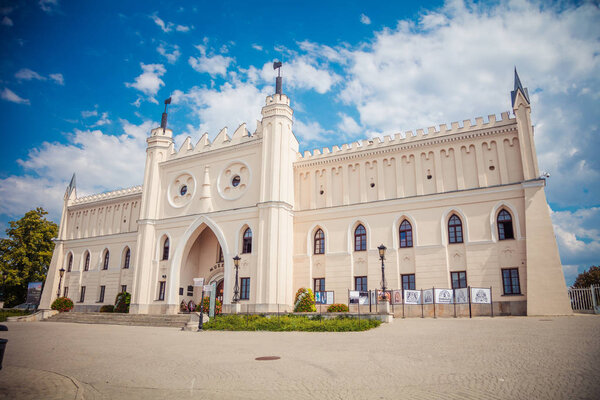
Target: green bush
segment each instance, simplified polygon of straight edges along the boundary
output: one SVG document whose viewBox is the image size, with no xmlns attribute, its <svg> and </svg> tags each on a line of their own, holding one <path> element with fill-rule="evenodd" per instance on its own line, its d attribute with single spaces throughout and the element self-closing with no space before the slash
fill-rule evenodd
<svg viewBox="0 0 600 400">
<path fill-rule="evenodd" d="M 7 317 L 20 316 L 28 315 L 31 314 L 31 311 L 23 310 L 1 309 L 3 310 L 0 310 L 0 322 L 3 322 L 7 320 Z"/>
<path fill-rule="evenodd" d="M 69 298 L 65 297 L 58 297 L 52 304 L 50 309 L 57 310 L 60 312 L 67 312 L 73 309 L 74 305 L 73 301 Z"/>
<path fill-rule="evenodd" d="M 113 312 L 120 313 L 128 313 L 130 305 L 131 297 L 130 293 L 126 292 L 121 292 L 119 293 L 118 293 L 115 300 L 115 304 Z"/>
<path fill-rule="evenodd" d="M 294 312 L 316 312 L 315 301 L 313 291 L 309 288 L 300 288 L 297 292 L 295 298 L 294 305 L 295 303 Z"/>
<path fill-rule="evenodd" d="M 112 305 L 105 305 L 101 307 L 99 311 L 102 313 L 103 312 L 110 313 L 114 312 L 114 308 L 116 308 Z"/>
<path fill-rule="evenodd" d="M 332 319 L 315 320 L 305 316 L 292 315 L 276 316 L 269 316 L 265 317 L 257 315 L 250 315 L 246 316 L 238 314 L 236 315 L 222 315 L 211 319 L 208 323 L 204 324 L 203 328 L 209 330 L 238 331 L 298 331 L 321 332 L 339 332 L 362 331 L 368 330 L 377 327 L 382 323 L 378 320 L 364 319 L 360 320 L 356 318 L 348 317 Z"/>
<path fill-rule="evenodd" d="M 209 314 L 210 301 L 210 297 L 205 297 L 203 300 L 203 313 Z M 222 309 L 222 305 L 220 301 L 217 299 L 215 299 L 215 315 L 221 314 Z M 200 305 L 199 303 L 196 307 L 195 311 L 200 311 Z"/>
<path fill-rule="evenodd" d="M 349 312 L 349 309 L 347 305 L 345 304 L 341 304 L 338 303 L 330 305 L 327 309 L 327 312 Z"/>
</svg>

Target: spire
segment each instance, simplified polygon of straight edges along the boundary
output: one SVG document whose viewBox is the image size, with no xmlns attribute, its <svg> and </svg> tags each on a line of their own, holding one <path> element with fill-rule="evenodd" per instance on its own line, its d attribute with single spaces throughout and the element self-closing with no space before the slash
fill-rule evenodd
<svg viewBox="0 0 600 400">
<path fill-rule="evenodd" d="M 282 62 L 280 61 L 275 61 L 273 64 L 273 69 L 277 69 L 278 71 L 278 75 L 276 78 L 276 94 L 282 95 L 282 81 L 281 72 Z"/>
<path fill-rule="evenodd" d="M 511 93 L 512 106 L 514 107 L 517 94 L 518 91 L 520 90 L 528 104 L 530 104 L 530 101 L 527 88 L 523 88 L 515 66 L 514 73 L 515 74 L 514 79 L 514 89 Z"/>
<path fill-rule="evenodd" d="M 171 103 L 171 97 L 170 97 L 164 101 L 165 107 L 164 111 L 162 115 L 161 122 L 161 128 L 163 129 L 163 133 L 166 130 L 167 126 L 167 105 Z"/>
<path fill-rule="evenodd" d="M 76 176 L 74 172 L 71 179 L 71 180 L 67 188 L 66 189 L 65 195 L 65 199 L 69 199 L 74 190 L 75 192 L 76 190 Z"/>
</svg>

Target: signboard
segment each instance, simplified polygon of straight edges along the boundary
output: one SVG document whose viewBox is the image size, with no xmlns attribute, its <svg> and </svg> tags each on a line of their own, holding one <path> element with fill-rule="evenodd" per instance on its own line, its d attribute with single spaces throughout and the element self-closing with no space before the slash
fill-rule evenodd
<svg viewBox="0 0 600 400">
<path fill-rule="evenodd" d="M 326 292 L 327 296 L 326 300 L 326 304 L 334 304 L 334 292 L 332 291 L 328 291 L 330 292 Z"/>
<path fill-rule="evenodd" d="M 402 291 L 400 290 L 393 290 L 392 293 L 392 304 L 401 304 L 402 302 Z"/>
<path fill-rule="evenodd" d="M 422 290 L 423 294 L 423 304 L 433 304 L 433 289 Z"/>
<path fill-rule="evenodd" d="M 421 304 L 421 291 L 415 290 L 404 290 L 404 303 L 407 304 Z"/>
<path fill-rule="evenodd" d="M 491 297 L 490 288 L 471 288 L 471 302 L 474 303 L 485 304 L 489 304 L 491 301 Z"/>
<path fill-rule="evenodd" d="M 203 285 L 203 291 L 206 292 L 211 292 L 213 288 L 213 286 L 211 285 Z"/>
<path fill-rule="evenodd" d="M 437 289 L 436 287 L 435 292 L 435 299 L 436 303 L 441 304 L 452 304 L 453 302 L 453 290 L 451 289 Z"/>
<path fill-rule="evenodd" d="M 350 291 L 349 294 L 349 300 L 350 304 L 358 304 L 359 302 L 359 298 L 360 294 L 359 291 Z"/>
<path fill-rule="evenodd" d="M 334 292 L 332 291 L 317 291 L 319 292 L 315 292 L 315 303 L 318 304 L 333 304 L 334 302 Z"/>
<path fill-rule="evenodd" d="M 323 303 L 321 294 L 325 292 L 316 292 L 314 293 L 315 297 L 315 303 L 318 304 L 324 304 L 324 301 Z"/>
<path fill-rule="evenodd" d="M 196 287 L 200 287 L 204 286 L 204 278 L 193 278 L 195 288 Z"/>
<path fill-rule="evenodd" d="M 34 304 L 38 306 L 41 298 L 42 288 L 42 282 L 29 282 L 28 285 L 26 303 Z"/>
<path fill-rule="evenodd" d="M 468 303 L 468 289 L 466 288 L 462 288 L 458 289 L 454 289 L 455 301 L 456 304 L 464 304 Z"/>
</svg>

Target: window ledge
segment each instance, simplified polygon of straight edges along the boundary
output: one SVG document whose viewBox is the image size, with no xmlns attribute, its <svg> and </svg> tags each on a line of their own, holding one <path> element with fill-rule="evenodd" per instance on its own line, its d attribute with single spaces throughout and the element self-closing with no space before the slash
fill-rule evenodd
<svg viewBox="0 0 600 400">
<path fill-rule="evenodd" d="M 521 293 L 522 294 L 502 294 L 501 297 L 521 297 L 525 295 Z"/>
</svg>

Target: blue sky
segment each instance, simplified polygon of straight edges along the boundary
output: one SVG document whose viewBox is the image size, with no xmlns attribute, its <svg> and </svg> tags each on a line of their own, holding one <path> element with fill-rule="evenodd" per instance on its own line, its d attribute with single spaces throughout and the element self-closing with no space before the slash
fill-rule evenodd
<svg viewBox="0 0 600 400">
<path fill-rule="evenodd" d="M 400 132 L 508 111 L 515 64 L 525 86 L 529 88 L 540 168 L 551 173 L 546 189 L 567 283 L 586 267 L 600 263 L 600 161 L 596 154 L 600 148 L 600 12 L 597 2 L 532 2 L 523 0 L 468 3 L 461 1 L 433 2 L 287 1 L 238 2 L 146 1 L 142 2 L 41 0 L 37 1 L 0 1 L 0 117 L 3 124 L 3 144 L 0 149 L 0 228 L 39 204 L 58 222 L 63 193 L 72 173 L 77 172 L 79 196 L 142 183 L 145 139 L 150 129 L 159 123 L 163 100 L 173 95 L 169 121 L 179 145 L 188 135 L 196 142 L 205 131 L 213 138 L 224 125 L 232 131 L 243 121 L 253 131 L 266 95 L 273 92 L 272 60 L 283 59 L 284 91 L 291 96 L 295 115 L 294 130 L 300 141 L 301 151 L 350 142 L 370 136 Z"/>
</svg>

